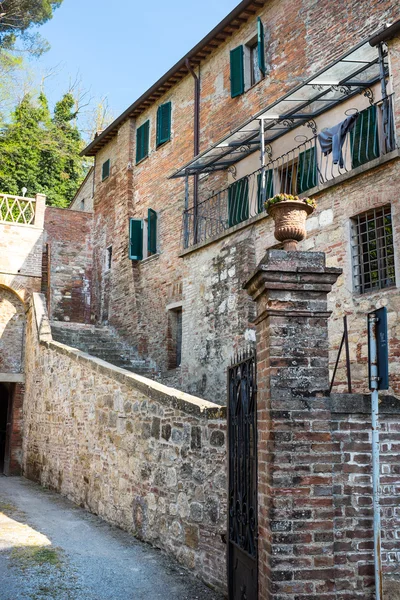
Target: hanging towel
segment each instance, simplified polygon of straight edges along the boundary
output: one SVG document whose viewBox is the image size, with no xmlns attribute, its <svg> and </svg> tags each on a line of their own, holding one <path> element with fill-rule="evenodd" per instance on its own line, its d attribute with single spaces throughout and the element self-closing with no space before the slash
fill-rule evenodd
<svg viewBox="0 0 400 600">
<path fill-rule="evenodd" d="M 353 129 L 359 113 L 358 112 L 349 116 L 343 121 L 328 129 L 324 129 L 318 136 L 319 141 L 323 155 L 326 156 L 333 152 L 333 164 L 339 164 L 340 167 L 344 167 L 344 162 L 342 150 L 347 133 Z"/>
</svg>

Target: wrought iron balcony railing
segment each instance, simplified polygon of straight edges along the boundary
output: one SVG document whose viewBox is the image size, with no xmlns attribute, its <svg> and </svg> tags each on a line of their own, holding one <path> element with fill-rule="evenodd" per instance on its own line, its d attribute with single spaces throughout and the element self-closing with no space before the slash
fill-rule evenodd
<svg viewBox="0 0 400 600">
<path fill-rule="evenodd" d="M 391 96 L 386 103 L 374 104 L 359 112 L 353 130 L 347 133 L 337 152 L 323 155 L 317 135 L 304 141 L 281 156 L 271 161 L 264 167 L 236 181 L 226 188 L 183 212 L 183 246 L 187 248 L 223 233 L 225 231 L 263 212 L 265 201 L 277 193 L 284 193 L 302 195 L 316 187 L 338 177 L 395 149 L 395 135 Z"/>
</svg>

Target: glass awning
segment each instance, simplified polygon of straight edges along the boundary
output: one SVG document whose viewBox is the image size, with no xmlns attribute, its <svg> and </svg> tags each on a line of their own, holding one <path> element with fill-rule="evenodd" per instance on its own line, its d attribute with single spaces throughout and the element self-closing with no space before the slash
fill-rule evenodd
<svg viewBox="0 0 400 600">
<path fill-rule="evenodd" d="M 248 155 L 260 149 L 260 122 L 264 123 L 264 139 L 266 145 L 289 131 L 308 122 L 337 104 L 375 84 L 380 78 L 380 72 L 378 47 L 372 47 L 367 40 L 353 49 L 329 66 L 301 84 L 277 101 L 265 108 L 213 146 L 193 159 L 173 174 L 171 178 L 182 177 L 199 173 L 205 173 L 228 168 Z M 385 69 L 388 73 L 387 55 L 385 54 Z"/>
</svg>

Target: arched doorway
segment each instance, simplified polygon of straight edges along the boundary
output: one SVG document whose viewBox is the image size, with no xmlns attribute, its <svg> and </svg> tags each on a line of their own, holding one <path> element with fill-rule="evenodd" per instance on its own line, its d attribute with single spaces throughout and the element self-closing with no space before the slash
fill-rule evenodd
<svg viewBox="0 0 400 600">
<path fill-rule="evenodd" d="M 11 416 L 12 412 L 11 407 L 11 385 L 4 383 L 0 383 L 0 474 L 8 474 L 10 458 L 9 457 L 10 448 L 11 420 Z"/>
</svg>

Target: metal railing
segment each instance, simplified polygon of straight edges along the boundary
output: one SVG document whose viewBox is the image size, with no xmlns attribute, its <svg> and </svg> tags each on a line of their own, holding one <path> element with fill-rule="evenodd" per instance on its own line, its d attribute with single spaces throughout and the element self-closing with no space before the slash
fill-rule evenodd
<svg viewBox="0 0 400 600">
<path fill-rule="evenodd" d="M 187 248 L 219 235 L 225 231 L 263 212 L 265 200 L 279 193 L 302 195 L 311 189 L 336 178 L 395 149 L 395 135 L 392 105 L 392 97 L 389 97 L 385 109 L 382 102 L 373 104 L 359 113 L 353 129 L 343 137 L 336 152 L 327 154 L 322 153 L 317 134 L 308 139 L 300 140 L 301 136 L 296 136 L 294 140 L 301 143 L 279 157 L 267 163 L 265 167 L 254 172 L 236 181 L 231 185 L 184 211 L 183 218 L 183 246 Z M 384 115 L 390 116 L 384 120 Z"/>
<path fill-rule="evenodd" d="M 35 219 L 36 200 L 32 198 L 28 198 L 4 194 L 0 194 L 0 222 L 28 225 L 33 224 Z"/>
</svg>

